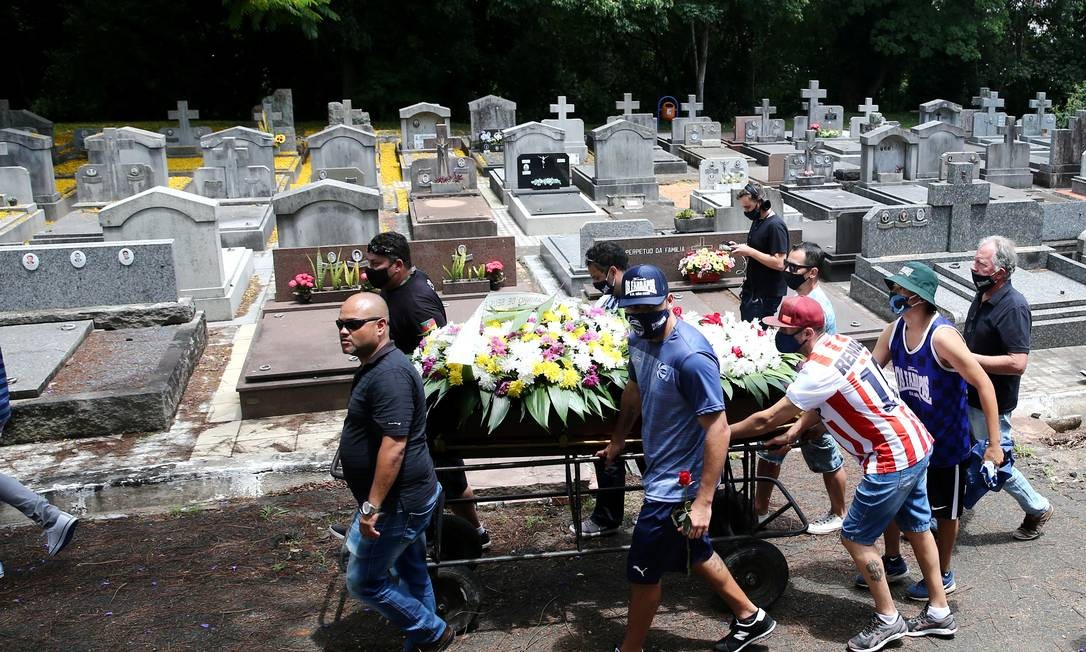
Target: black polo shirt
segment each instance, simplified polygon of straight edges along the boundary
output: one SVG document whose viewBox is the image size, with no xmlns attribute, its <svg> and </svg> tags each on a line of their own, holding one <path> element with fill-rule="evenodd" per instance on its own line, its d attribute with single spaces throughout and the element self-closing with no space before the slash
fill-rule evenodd
<svg viewBox="0 0 1086 652">
<path fill-rule="evenodd" d="M 440 298 L 437 294 L 431 281 L 422 270 L 413 269 L 407 280 L 401 285 L 395 288 L 384 288 L 381 293 L 388 306 L 390 318 L 390 336 L 398 349 L 410 356 L 417 347 L 423 336 L 431 329 L 445 326 L 447 322 L 446 314 Z"/>
<path fill-rule="evenodd" d="M 789 250 L 789 242 L 787 226 L 779 215 L 771 214 L 767 217 L 753 221 L 748 233 L 747 244 L 754 249 L 769 255 L 775 255 L 781 253 L 787 254 Z M 746 272 L 743 288 L 756 297 L 782 297 L 788 292 L 782 271 L 770 268 L 748 256 Z"/>
<path fill-rule="evenodd" d="M 970 307 L 964 327 L 964 335 L 968 348 L 975 354 L 995 356 L 1011 353 L 1029 353 L 1032 321 L 1028 300 L 1008 282 L 985 301 L 981 300 L 982 294 L 978 293 Z M 1000 414 L 1016 409 L 1021 377 L 1017 375 L 989 375 L 994 387 Z M 975 387 L 968 385 L 968 402 L 971 407 L 980 409 L 979 397 Z"/>
<path fill-rule="evenodd" d="M 392 512 L 397 504 L 407 511 L 418 511 L 425 507 L 436 490 L 436 478 L 426 442 L 426 420 L 425 399 L 421 377 L 405 355 L 390 342 L 356 372 L 341 435 L 340 456 L 346 481 L 359 505 L 368 500 L 376 469 L 379 450 L 384 437 L 407 437 L 407 442 L 398 477 L 381 504 L 383 510 Z"/>
</svg>

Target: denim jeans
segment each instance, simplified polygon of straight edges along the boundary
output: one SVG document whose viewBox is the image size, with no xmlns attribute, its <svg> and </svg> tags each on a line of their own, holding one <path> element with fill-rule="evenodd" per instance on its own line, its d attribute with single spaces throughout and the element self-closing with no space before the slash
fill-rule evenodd
<svg viewBox="0 0 1086 652">
<path fill-rule="evenodd" d="M 871 473 L 865 474 L 857 485 L 852 502 L 844 519 L 841 532 L 843 537 L 856 543 L 871 546 L 883 533 L 893 520 L 903 532 L 922 532 L 930 529 L 931 511 L 927 491 L 927 472 L 930 455 L 907 469 L 879 474 Z"/>
<path fill-rule="evenodd" d="M 1048 511 L 1051 506 L 1048 500 L 1036 492 L 1026 477 L 1021 473 L 1016 464 L 1010 477 L 1003 486 L 1003 490 L 1011 495 L 1028 515 L 1038 516 Z M 985 443 L 988 439 L 988 433 L 987 426 L 983 411 L 969 406 L 969 419 L 972 433 L 976 441 Z M 999 423 L 1001 438 L 1001 445 L 1005 448 L 1013 448 L 1012 431 L 1010 421 L 1010 412 L 999 414 Z"/>
<path fill-rule="evenodd" d="M 407 636 L 408 648 L 433 643 L 443 634 L 447 625 L 435 614 L 436 602 L 427 567 L 425 532 L 441 496 L 438 487 L 426 508 L 414 514 L 399 507 L 394 511 L 381 512 L 375 525 L 380 538 L 370 539 L 362 536 L 357 511 L 347 535 L 347 546 L 351 554 L 347 570 L 347 586 L 351 595 L 375 609 Z"/>
</svg>

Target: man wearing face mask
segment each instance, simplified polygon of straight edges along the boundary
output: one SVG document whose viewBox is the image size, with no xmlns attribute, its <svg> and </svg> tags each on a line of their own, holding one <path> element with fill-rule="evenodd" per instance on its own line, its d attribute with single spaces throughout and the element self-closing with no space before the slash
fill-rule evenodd
<svg viewBox="0 0 1086 652">
<path fill-rule="evenodd" d="M 661 577 L 664 572 L 680 572 L 690 568 L 702 576 L 725 601 L 735 616 L 729 633 L 712 648 L 722 652 L 736 652 L 771 633 L 777 623 L 749 600 L 712 547 L 708 534 L 713 497 L 720 480 L 730 440 L 718 360 L 706 338 L 694 327 L 677 319 L 672 311 L 673 298 L 662 270 L 652 265 L 636 265 L 623 274 L 619 306 L 625 309 L 630 325 L 629 352 L 629 380 L 622 394 L 620 415 L 610 444 L 597 455 L 613 463 L 624 448 L 626 435 L 633 427 L 639 412 L 642 419 L 641 433 L 646 465 L 643 479 L 645 500 L 634 530 L 627 562 L 627 577 L 631 586 L 627 628 L 620 652 L 641 652 L 661 599 Z M 693 500 L 686 528 L 676 527 L 675 514 L 692 494 Z M 688 477 L 689 486 L 680 486 L 680 477 Z"/>
<path fill-rule="evenodd" d="M 876 609 L 866 627 L 847 643 L 851 651 L 873 652 L 905 636 L 952 635 L 958 630 L 940 579 L 938 550 L 930 530 L 931 510 L 927 493 L 926 476 L 933 440 L 921 421 L 890 387 L 873 355 L 858 341 L 845 335 L 826 335 L 822 308 L 810 297 L 797 296 L 784 299 L 778 316 L 765 318 L 765 323 L 779 329 L 776 338 L 779 351 L 803 353 L 807 358 L 781 401 L 731 427 L 735 440 L 759 436 L 799 416 L 798 421 L 783 435 L 771 439 L 768 444 L 794 443 L 802 433 L 821 420 L 843 449 L 859 460 L 864 471 L 841 529 L 843 543 L 871 591 Z M 917 616 L 906 621 L 897 611 L 887 583 L 886 572 L 874 544 L 891 523 L 895 521 L 912 545 L 929 591 L 929 605 Z"/>
<path fill-rule="evenodd" d="M 991 382 L 952 323 L 936 311 L 935 299 L 938 281 L 933 268 L 918 262 L 908 262 L 894 275 L 884 280 L 890 290 L 890 310 L 899 317 L 883 330 L 873 350 L 874 359 L 883 366 L 891 362 L 899 394 L 933 436 L 934 444 L 927 476 L 927 489 L 938 528 L 936 537 L 944 592 L 949 594 L 957 589 L 955 574 L 950 565 L 966 490 L 966 476 L 973 444 L 967 405 L 967 387 L 974 387 L 984 408 L 988 446 L 983 457 L 998 466 L 1003 462 L 995 391 Z M 900 553 L 900 531 L 892 524 L 885 534 L 885 555 L 883 559 L 889 580 L 906 577 L 907 567 Z M 906 597 L 923 602 L 929 597 L 924 582 L 918 582 L 907 589 Z M 856 581 L 863 588 L 862 577 Z"/>
<path fill-rule="evenodd" d="M 1012 445 L 1010 417 L 1017 404 L 1021 375 L 1025 372 L 1030 348 L 1031 316 L 1028 300 L 1011 284 L 1010 278 L 1016 268 L 1017 258 L 1014 243 L 1005 237 L 991 236 L 980 241 L 972 266 L 972 274 L 977 293 L 970 307 L 964 326 L 964 335 L 967 344 L 994 385 L 998 405 L 1000 429 L 1004 448 Z M 1041 529 L 1054 513 L 1051 503 L 1036 491 L 1018 468 L 1014 469 L 1003 490 L 1015 498 L 1025 513 L 1025 517 L 1013 536 L 1020 540 L 1033 540 L 1040 536 Z M 987 436 L 986 422 L 978 393 L 970 386 L 968 397 L 969 417 L 974 439 L 982 442 Z"/>
<path fill-rule="evenodd" d="M 618 307 L 615 289 L 620 286 L 622 277 L 628 266 L 628 257 L 624 249 L 615 243 L 608 241 L 594 243 L 585 254 L 585 263 L 594 287 L 603 294 L 595 305 L 609 311 L 617 311 Z"/>
<path fill-rule="evenodd" d="M 736 256 L 746 256 L 748 260 L 745 277 L 740 296 L 740 315 L 743 320 L 750 321 L 775 314 L 787 290 L 783 273 L 785 257 L 789 249 L 789 241 L 787 227 L 781 217 L 775 214 L 768 198 L 764 196 L 764 190 L 751 183 L 738 193 L 738 200 L 746 217 L 752 222 L 745 245 L 732 243 L 731 253 Z"/>
<path fill-rule="evenodd" d="M 845 514 L 846 473 L 843 458 L 833 438 L 819 423 L 802 437 L 800 449 L 809 470 L 822 475 L 830 505 L 829 512 L 808 524 L 808 533 L 818 535 L 829 534 L 840 530 Z M 800 296 L 807 296 L 817 301 L 823 309 L 826 334 L 836 335 L 836 322 L 833 306 L 819 282 L 824 256 L 822 249 L 816 243 L 804 242 L 793 246 L 786 259 L 784 273 L 786 285 Z M 779 478 L 781 466 L 790 447 L 759 451 L 757 476 Z M 756 486 L 755 509 L 760 519 L 767 518 L 774 484 L 760 481 Z"/>
</svg>

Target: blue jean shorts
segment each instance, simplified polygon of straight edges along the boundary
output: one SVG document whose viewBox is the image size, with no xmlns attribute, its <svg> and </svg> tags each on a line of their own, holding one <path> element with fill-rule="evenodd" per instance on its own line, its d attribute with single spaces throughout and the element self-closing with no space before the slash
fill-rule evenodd
<svg viewBox="0 0 1086 652">
<path fill-rule="evenodd" d="M 690 539 L 679 533 L 670 515 L 681 503 L 645 501 L 636 522 L 627 559 L 627 577 L 631 583 L 651 585 L 659 582 L 664 572 L 686 572 L 687 566 L 703 563 L 711 557 L 714 551 L 708 534 L 696 539 Z"/>
<path fill-rule="evenodd" d="M 930 529 L 931 510 L 927 492 L 927 470 L 930 456 L 924 458 L 908 469 L 884 474 L 865 474 L 857 486 L 854 497 L 842 526 L 842 536 L 846 539 L 864 545 L 873 545 L 894 520 L 903 532 L 922 532 Z"/>
<path fill-rule="evenodd" d="M 808 467 L 812 472 L 821 474 L 833 472 L 841 468 L 845 462 L 836 442 L 830 434 L 824 432 L 822 436 L 803 442 L 800 447 L 801 452 Z M 787 454 L 776 455 L 763 450 L 757 453 L 759 458 L 778 465 L 782 464 Z"/>
</svg>

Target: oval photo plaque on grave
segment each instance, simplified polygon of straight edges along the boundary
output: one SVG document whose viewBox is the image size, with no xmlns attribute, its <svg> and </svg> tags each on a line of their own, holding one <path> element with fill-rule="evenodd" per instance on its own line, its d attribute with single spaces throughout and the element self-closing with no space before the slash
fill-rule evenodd
<svg viewBox="0 0 1086 652">
<path fill-rule="evenodd" d="M 77 269 L 82 269 L 86 264 L 86 254 L 80 250 L 73 250 L 70 255 L 70 261 L 73 267 Z"/>
<path fill-rule="evenodd" d="M 134 252 L 130 249 L 126 247 L 119 250 L 117 255 L 120 263 L 126 267 L 131 265 L 134 261 Z"/>
<path fill-rule="evenodd" d="M 333 263 L 337 262 L 337 256 L 335 252 L 329 252 L 326 254 L 326 258 L 328 262 L 329 263 Z"/>
<path fill-rule="evenodd" d="M 38 269 L 40 265 L 40 257 L 35 253 L 30 252 L 22 256 L 22 264 L 25 269 L 29 271 L 34 271 Z"/>
<path fill-rule="evenodd" d="M 363 261 L 364 257 L 362 250 L 358 249 L 354 249 L 351 255 L 353 262 L 359 263 Z"/>
</svg>

